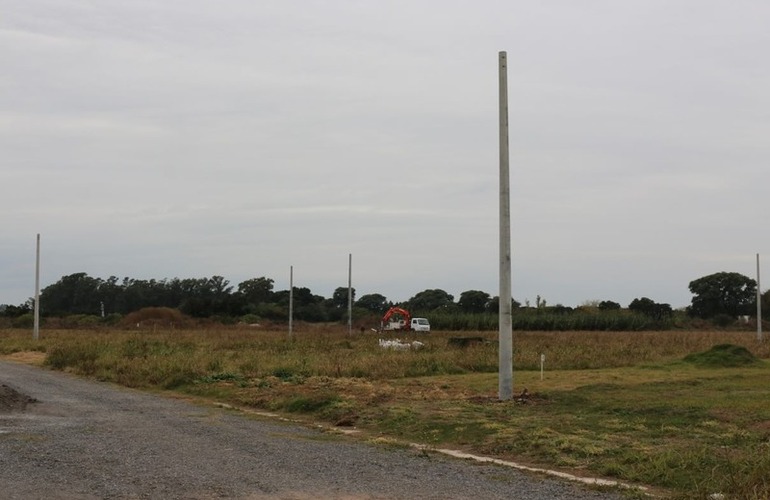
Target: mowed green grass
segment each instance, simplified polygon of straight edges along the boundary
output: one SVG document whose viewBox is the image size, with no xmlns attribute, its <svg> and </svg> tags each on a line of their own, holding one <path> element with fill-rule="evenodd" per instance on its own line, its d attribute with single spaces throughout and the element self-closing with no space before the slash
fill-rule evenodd
<svg viewBox="0 0 770 500">
<path fill-rule="evenodd" d="M 0 330 L 0 353 L 30 360 L 35 351 L 47 366 L 133 387 L 167 390 L 251 408 L 278 411 L 342 426 L 355 426 L 371 437 L 385 436 L 437 447 L 451 447 L 540 466 L 554 467 L 581 475 L 606 477 L 653 487 L 665 497 L 700 498 L 719 492 L 730 498 L 770 498 L 770 362 L 770 345 L 758 342 L 754 332 L 527 332 L 514 334 L 514 389 L 517 394 L 526 388 L 530 396 L 524 402 L 497 400 L 497 356 L 496 333 L 463 333 L 486 340 L 466 348 L 452 347 L 449 339 L 458 334 L 446 332 L 401 337 L 425 343 L 420 350 L 396 351 L 381 349 L 374 334 L 348 336 L 339 326 L 320 329 L 301 327 L 292 340 L 285 333 L 235 330 L 131 332 L 115 331 L 43 331 L 39 341 L 33 341 L 29 332 Z M 705 352 L 720 344 L 743 346 L 760 360 L 747 366 L 729 367 L 718 359 L 709 365 L 682 361 L 688 355 Z M 541 379 L 540 354 L 547 356 Z"/>
<path fill-rule="evenodd" d="M 463 399 L 439 398 L 389 408 L 377 423 L 390 433 L 444 446 L 456 444 L 485 454 L 607 477 L 665 488 L 670 495 L 696 498 L 716 492 L 729 493 L 735 498 L 769 498 L 768 482 L 770 442 L 770 372 L 765 364 L 752 368 L 704 371 L 681 363 L 672 363 L 661 367 L 549 372 L 541 382 L 537 372 L 520 372 L 518 379 L 532 395 L 528 403 L 503 403 L 471 397 Z M 438 377 L 422 383 L 449 389 L 468 388 L 463 377 Z M 495 377 L 481 376 L 471 384 L 476 387 L 494 383 Z"/>
</svg>

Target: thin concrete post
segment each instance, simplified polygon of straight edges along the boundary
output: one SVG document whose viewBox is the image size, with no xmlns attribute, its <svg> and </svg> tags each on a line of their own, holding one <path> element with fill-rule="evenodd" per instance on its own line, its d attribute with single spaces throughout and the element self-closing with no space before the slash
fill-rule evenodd
<svg viewBox="0 0 770 500">
<path fill-rule="evenodd" d="M 510 400 L 513 395 L 512 331 L 511 252 L 510 219 L 510 191 L 509 168 L 507 72 L 507 53 L 502 50 L 499 54 L 499 153 L 500 157 L 499 174 L 499 307 L 499 380 L 498 395 L 500 400 Z"/>
<path fill-rule="evenodd" d="M 763 339 L 762 324 L 762 311 L 761 298 L 760 275 L 760 258 L 758 252 L 756 255 L 757 291 L 757 295 L 756 299 L 757 305 L 757 338 L 760 343 Z"/>
<path fill-rule="evenodd" d="M 33 331 L 33 340 L 39 340 L 40 312 L 40 235 L 38 232 L 36 240 L 36 257 L 35 280 L 34 310 Z"/>
<path fill-rule="evenodd" d="M 348 285 L 348 334 L 351 335 L 352 333 L 352 305 L 353 301 L 352 292 L 352 254 L 349 254 Z"/>
<path fill-rule="evenodd" d="M 293 339 L 293 266 L 290 266 L 290 276 L 289 299 L 289 310 L 288 327 L 289 337 Z"/>
</svg>

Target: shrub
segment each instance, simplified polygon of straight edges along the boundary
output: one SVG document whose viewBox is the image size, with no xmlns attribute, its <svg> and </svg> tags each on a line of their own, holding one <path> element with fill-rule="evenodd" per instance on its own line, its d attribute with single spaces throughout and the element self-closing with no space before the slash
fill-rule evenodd
<svg viewBox="0 0 770 500">
<path fill-rule="evenodd" d="M 123 318 L 122 314 L 116 313 L 112 313 L 105 316 L 102 320 L 103 323 L 110 326 L 119 324 Z"/>
<path fill-rule="evenodd" d="M 61 324 L 63 328 L 81 329 L 91 329 L 97 327 L 101 323 L 101 319 L 99 316 L 83 314 L 77 314 L 75 315 L 70 315 L 63 318 L 62 317 Z"/>
<path fill-rule="evenodd" d="M 735 320 L 732 316 L 725 314 L 716 314 L 711 320 L 714 325 L 723 328 L 729 326 L 735 322 Z"/>
<path fill-rule="evenodd" d="M 82 343 L 64 344 L 54 347 L 48 351 L 45 359 L 44 364 L 58 370 L 63 370 L 66 368 L 73 368 L 80 373 L 87 375 L 93 374 L 96 370 L 96 362 L 99 357 L 101 346 L 97 344 L 87 343 Z"/>
<path fill-rule="evenodd" d="M 32 313 L 26 313 L 11 320 L 11 325 L 15 328 L 32 328 L 34 325 L 34 317 Z"/>
<path fill-rule="evenodd" d="M 260 318 L 258 315 L 254 314 L 246 314 L 241 317 L 240 320 L 243 323 L 251 325 L 252 324 L 256 324 L 260 322 Z"/>
<path fill-rule="evenodd" d="M 339 397 L 334 394 L 313 394 L 315 395 L 299 396 L 295 397 L 288 401 L 285 406 L 286 410 L 293 413 L 312 413 L 333 405 L 339 401 Z"/>
</svg>

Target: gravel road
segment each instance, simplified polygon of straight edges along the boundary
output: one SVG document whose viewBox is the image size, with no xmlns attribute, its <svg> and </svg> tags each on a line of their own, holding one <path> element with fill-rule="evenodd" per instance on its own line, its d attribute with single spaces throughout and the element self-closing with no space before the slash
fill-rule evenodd
<svg viewBox="0 0 770 500">
<path fill-rule="evenodd" d="M 199 405 L 96 382 L 13 362 L 0 361 L 0 493 L 6 499 L 176 498 L 193 499 L 229 498 L 306 500 L 319 498 L 356 499 L 589 499 L 622 498 L 617 494 L 593 491 L 573 483 L 527 474 L 500 466 L 478 464 L 405 449 L 392 449 L 306 427 L 250 417 L 235 411 Z"/>
</svg>

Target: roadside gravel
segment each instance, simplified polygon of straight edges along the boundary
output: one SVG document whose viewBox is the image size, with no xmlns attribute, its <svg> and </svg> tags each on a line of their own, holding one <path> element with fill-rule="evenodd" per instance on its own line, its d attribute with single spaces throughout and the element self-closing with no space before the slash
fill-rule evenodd
<svg viewBox="0 0 770 500">
<path fill-rule="evenodd" d="M 230 498 L 257 499 L 314 499 L 318 498 L 361 499 L 606 499 L 623 498 L 619 493 L 594 491 L 576 484 L 528 474 L 495 465 L 482 465 L 404 449 L 390 449 L 304 427 L 251 417 L 221 408 L 202 406 L 10 362 L 0 361 L 0 438 L 0 487 L 3 499 L 52 499 L 132 498 L 193 499 Z"/>
</svg>

